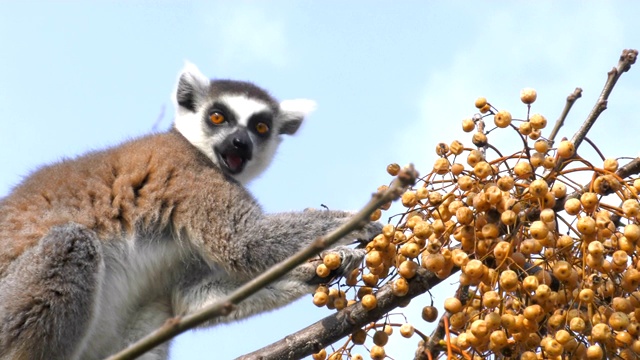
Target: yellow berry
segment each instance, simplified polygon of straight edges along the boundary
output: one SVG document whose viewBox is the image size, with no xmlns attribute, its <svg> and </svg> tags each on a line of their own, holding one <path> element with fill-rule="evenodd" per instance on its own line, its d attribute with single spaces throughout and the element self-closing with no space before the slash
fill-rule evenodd
<svg viewBox="0 0 640 360">
<path fill-rule="evenodd" d="M 377 345 L 373 345 L 370 350 L 370 356 L 372 360 L 381 360 L 383 359 L 387 356 L 383 347 Z"/>
<path fill-rule="evenodd" d="M 464 149 L 464 148 L 463 144 L 459 141 L 458 140 L 454 140 L 449 147 L 453 155 L 460 155 Z"/>
<path fill-rule="evenodd" d="M 381 209 L 376 209 L 370 216 L 370 221 L 378 221 L 381 217 L 382 213 Z"/>
<path fill-rule="evenodd" d="M 547 140 L 541 139 L 539 140 L 537 140 L 534 145 L 535 150 L 542 154 L 545 154 L 549 149 L 549 144 Z"/>
<path fill-rule="evenodd" d="M 433 168 L 433 169 L 437 174 L 442 175 L 446 174 L 449 172 L 450 166 L 449 160 L 446 158 L 437 158 L 435 162 Z"/>
<path fill-rule="evenodd" d="M 479 161 L 474 167 L 474 173 L 479 179 L 483 179 L 491 175 L 492 169 L 491 165 L 485 161 Z"/>
<path fill-rule="evenodd" d="M 415 330 L 413 326 L 412 325 L 408 323 L 403 323 L 405 324 L 401 325 L 399 331 L 402 337 L 409 338 L 413 336 Z"/>
<path fill-rule="evenodd" d="M 611 172 L 615 172 L 618 168 L 619 165 L 617 160 L 612 158 L 609 158 L 604 161 L 604 169 Z"/>
<path fill-rule="evenodd" d="M 546 224 L 542 221 L 535 221 L 531 223 L 529 230 L 531 237 L 532 237 L 537 240 L 541 240 L 546 239 L 549 232 L 549 230 Z"/>
<path fill-rule="evenodd" d="M 373 268 L 377 267 L 382 264 L 383 258 L 383 257 L 380 251 L 373 250 L 375 251 L 370 251 L 365 257 L 365 262 L 368 267 L 372 267 Z"/>
<path fill-rule="evenodd" d="M 472 143 L 477 147 L 482 147 L 486 145 L 488 141 L 487 137 L 483 132 L 477 131 L 472 137 Z"/>
<path fill-rule="evenodd" d="M 494 122 L 497 127 L 501 128 L 505 128 L 509 126 L 511 124 L 512 118 L 511 114 L 507 111 L 502 110 L 495 114 L 494 118 Z"/>
<path fill-rule="evenodd" d="M 621 331 L 626 330 L 630 323 L 630 321 L 629 317 L 626 313 L 618 311 L 611 314 L 608 320 L 608 322 L 611 327 L 614 331 Z"/>
<path fill-rule="evenodd" d="M 539 139 L 541 135 L 541 130 L 537 129 L 533 130 L 532 130 L 530 134 L 528 136 L 531 140 L 535 140 L 534 141 Z"/>
<path fill-rule="evenodd" d="M 422 319 L 428 322 L 433 322 L 437 319 L 438 315 L 438 311 L 436 307 L 432 306 L 424 306 L 422 310 Z"/>
<path fill-rule="evenodd" d="M 375 274 L 369 273 L 367 273 L 362 275 L 362 279 L 365 284 L 367 287 L 361 287 L 359 291 L 368 287 L 376 287 L 379 280 L 379 276 Z M 360 295 L 359 298 L 361 298 Z"/>
<path fill-rule="evenodd" d="M 316 268 L 316 273 L 319 277 L 324 278 L 330 275 L 330 269 L 324 264 L 319 264 Z"/>
<path fill-rule="evenodd" d="M 540 114 L 534 114 L 530 117 L 529 121 L 531 125 L 531 127 L 535 130 L 539 130 L 545 128 L 547 124 L 547 121 L 545 117 Z"/>
<path fill-rule="evenodd" d="M 596 231 L 596 224 L 595 220 L 591 217 L 587 216 L 579 218 L 576 227 L 578 228 L 577 229 L 581 234 L 586 235 L 594 234 Z"/>
<path fill-rule="evenodd" d="M 389 337 L 389 335 L 383 331 L 379 331 L 381 330 L 375 332 L 373 336 L 373 343 L 379 346 L 383 346 L 387 344 Z"/>
<path fill-rule="evenodd" d="M 387 165 L 387 172 L 392 176 L 397 176 L 400 170 L 400 168 L 399 164 L 395 163 L 394 163 Z"/>
<path fill-rule="evenodd" d="M 417 197 L 415 192 L 410 190 L 404 192 L 401 198 L 402 205 L 409 208 L 415 206 L 417 203 Z"/>
<path fill-rule="evenodd" d="M 464 119 L 462 123 L 462 127 L 464 132 L 470 132 L 474 130 L 475 128 L 475 122 L 471 119 Z"/>
<path fill-rule="evenodd" d="M 398 272 L 402 277 L 406 279 L 410 279 L 414 277 L 418 268 L 419 264 L 415 262 L 410 260 L 404 260 L 397 268 Z"/>
<path fill-rule="evenodd" d="M 476 99 L 475 104 L 474 104 L 476 108 L 480 109 L 486 105 L 487 105 L 487 101 L 486 98 L 482 97 L 480 97 Z"/>
<path fill-rule="evenodd" d="M 625 226 L 624 231 L 624 236 L 628 239 L 633 242 L 636 242 L 639 238 L 640 240 L 640 227 L 636 224 L 629 224 Z"/>
<path fill-rule="evenodd" d="M 394 295 L 400 297 L 404 296 L 408 293 L 409 289 L 409 286 L 407 281 L 404 277 L 400 277 L 396 279 L 395 279 L 392 286 L 392 291 Z"/>
<path fill-rule="evenodd" d="M 534 103 L 537 97 L 537 93 L 535 89 L 531 88 L 525 88 L 521 90 L 520 94 L 520 98 L 523 103 L 528 105 Z"/>
<path fill-rule="evenodd" d="M 553 185 L 551 190 L 556 198 L 559 198 L 557 199 L 564 197 L 566 194 L 566 185 L 560 182 L 555 182 Z"/>
<path fill-rule="evenodd" d="M 585 320 L 579 317 L 575 317 L 570 320 L 569 327 L 571 330 L 577 333 L 581 333 L 585 330 L 586 326 Z"/>
<path fill-rule="evenodd" d="M 312 359 L 315 360 L 325 360 L 327 356 L 327 353 L 325 349 L 323 349 L 318 352 L 319 353 L 312 354 Z"/>
<path fill-rule="evenodd" d="M 501 302 L 502 301 L 499 294 L 495 291 L 491 290 L 484 293 L 482 297 L 482 305 L 490 309 L 492 309 L 498 306 Z"/>
<path fill-rule="evenodd" d="M 586 304 L 590 304 L 594 299 L 594 292 L 591 288 L 587 288 L 580 290 L 580 291 L 578 295 L 578 299 L 582 302 Z"/>
<path fill-rule="evenodd" d="M 585 210 L 590 212 L 594 210 L 598 204 L 598 199 L 597 194 L 596 194 L 592 192 L 588 192 L 581 195 L 580 200 L 582 206 Z"/>
<path fill-rule="evenodd" d="M 599 324 L 595 324 L 592 328 L 591 334 L 594 341 L 606 341 L 611 335 L 611 330 L 609 326 L 605 323 L 597 323 Z"/>
<path fill-rule="evenodd" d="M 446 156 L 449 151 L 449 146 L 445 143 L 438 143 L 436 147 L 436 154 L 439 156 Z"/>
<path fill-rule="evenodd" d="M 506 291 L 512 291 L 516 290 L 519 282 L 518 277 L 518 276 L 514 271 L 510 270 L 506 270 L 501 273 L 500 272 L 499 282 L 500 286 Z"/>
<path fill-rule="evenodd" d="M 501 349 L 507 346 L 508 344 L 508 339 L 504 330 L 496 330 L 492 332 L 491 333 L 489 337 L 492 350 L 493 349 Z"/>
<path fill-rule="evenodd" d="M 517 220 L 517 215 L 514 211 L 510 210 L 506 210 L 500 214 L 500 218 L 502 223 L 509 226 L 514 225 Z"/>
<path fill-rule="evenodd" d="M 532 166 L 535 168 L 542 166 L 543 166 L 545 157 L 544 154 L 538 152 L 534 152 L 533 154 L 532 152 L 530 159 L 529 159 Z"/>
<path fill-rule="evenodd" d="M 575 147 L 573 143 L 567 140 L 562 140 L 558 146 L 557 152 L 560 157 L 566 159 L 572 157 L 575 153 Z"/>
<path fill-rule="evenodd" d="M 341 266 L 341 260 L 340 256 L 336 253 L 327 253 L 323 258 L 323 264 L 330 270 L 334 270 Z"/>
<path fill-rule="evenodd" d="M 335 298 L 333 302 L 333 306 L 334 306 L 336 310 L 340 310 L 344 309 L 347 305 L 347 301 L 346 298 L 340 297 L 336 298 Z"/>
<path fill-rule="evenodd" d="M 418 237 L 422 239 L 426 239 L 430 237 L 434 230 L 432 225 L 425 221 L 419 221 L 421 222 L 417 222 L 413 228 L 413 234 Z M 406 250 L 410 250 L 412 249 L 408 249 Z"/>
<path fill-rule="evenodd" d="M 351 336 L 351 340 L 354 344 L 361 345 L 366 341 L 367 335 L 366 331 L 362 329 L 357 329 L 359 330 L 354 331 Z"/>
<path fill-rule="evenodd" d="M 433 254 L 425 252 L 422 257 L 422 266 L 426 269 L 432 272 L 437 272 L 441 270 L 445 267 L 445 263 L 446 261 L 443 255 L 439 253 Z"/>
<path fill-rule="evenodd" d="M 474 166 L 480 161 L 484 160 L 484 155 L 479 151 L 475 149 L 471 151 L 470 151 L 467 157 L 467 162 L 470 166 Z"/>
<path fill-rule="evenodd" d="M 497 183 L 499 189 L 503 191 L 509 191 L 513 188 L 515 183 L 513 177 L 507 175 L 500 178 Z"/>
<path fill-rule="evenodd" d="M 361 300 L 361 303 L 364 309 L 368 311 L 369 311 L 377 307 L 377 298 L 372 294 L 367 294 L 366 296 L 365 294 Z"/>
<path fill-rule="evenodd" d="M 565 211 L 570 215 L 576 215 L 581 211 L 582 207 L 580 200 L 573 198 L 569 199 L 565 202 L 564 207 Z"/>
<path fill-rule="evenodd" d="M 623 202 L 622 206 L 622 210 L 627 217 L 632 218 L 637 217 L 640 212 L 640 205 L 636 199 L 628 199 Z"/>
<path fill-rule="evenodd" d="M 325 306 L 328 302 L 329 298 L 328 294 L 327 294 L 323 292 L 316 292 L 313 297 L 313 302 L 315 306 L 321 307 Z"/>
<path fill-rule="evenodd" d="M 447 298 L 444 303 L 444 309 L 450 313 L 453 314 L 460 312 L 462 309 L 462 304 L 460 300 L 456 298 Z"/>
<path fill-rule="evenodd" d="M 547 193 L 549 189 L 547 184 L 545 180 L 541 179 L 537 179 L 537 180 L 532 181 L 529 186 L 529 190 L 532 195 L 538 198 L 540 198 L 544 197 Z"/>
<path fill-rule="evenodd" d="M 533 129 L 530 123 L 528 122 L 521 122 L 518 129 L 521 135 L 527 136 L 530 135 Z"/>
<path fill-rule="evenodd" d="M 472 189 L 474 184 L 474 183 L 473 179 L 469 176 L 465 175 L 458 177 L 458 185 L 462 191 L 468 191 Z"/>
<path fill-rule="evenodd" d="M 514 167 L 514 172 L 518 177 L 522 178 L 526 178 L 532 175 L 533 170 L 531 166 L 528 162 L 524 161 L 519 161 Z"/>
</svg>

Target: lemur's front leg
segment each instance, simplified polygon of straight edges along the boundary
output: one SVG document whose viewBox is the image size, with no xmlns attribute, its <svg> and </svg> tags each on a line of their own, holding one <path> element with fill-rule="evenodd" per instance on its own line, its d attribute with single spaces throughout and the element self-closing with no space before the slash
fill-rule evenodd
<svg viewBox="0 0 640 360">
<path fill-rule="evenodd" d="M 39 245 L 22 254 L 9 268 L 7 276 L 0 280 L 0 359 L 22 359 L 26 360 L 53 359 L 71 359 L 80 349 L 82 340 L 92 321 L 96 298 L 104 268 L 100 245 L 95 233 L 79 225 L 72 223 L 55 227 L 40 241 Z"/>
<path fill-rule="evenodd" d="M 361 264 L 366 252 L 364 249 L 357 249 L 341 246 L 324 253 L 335 252 L 341 257 L 341 264 L 339 268 L 332 271 L 330 277 L 322 278 L 316 274 L 316 266 L 322 262 L 321 257 L 316 257 L 296 268 L 289 273 L 238 304 L 228 316 L 213 319 L 209 324 L 223 323 L 245 318 L 258 313 L 275 309 L 284 306 L 301 297 L 312 292 L 318 284 L 328 282 L 339 276 L 347 275 Z M 183 314 L 195 312 L 206 306 L 219 301 L 241 286 L 245 282 L 229 275 L 220 269 L 212 270 L 203 262 L 196 272 L 190 268 L 188 276 L 174 294 L 174 311 L 178 314 Z"/>
</svg>

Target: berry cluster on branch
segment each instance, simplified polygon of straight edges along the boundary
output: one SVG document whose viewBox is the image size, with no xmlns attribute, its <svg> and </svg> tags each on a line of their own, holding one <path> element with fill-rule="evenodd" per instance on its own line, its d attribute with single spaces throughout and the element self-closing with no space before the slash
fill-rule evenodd
<svg viewBox="0 0 640 360">
<path fill-rule="evenodd" d="M 498 359 L 640 359 L 640 179 L 637 175 L 639 159 L 608 158 L 583 134 L 556 142 L 555 136 L 570 107 L 580 96 L 579 88 L 567 99 L 567 107 L 551 133 L 545 137 L 548 122 L 545 116 L 531 111 L 538 95 L 535 90 L 528 88 L 519 93 L 527 115 L 518 118 L 481 97 L 474 102 L 478 113 L 462 122 L 462 131 L 472 134 L 469 140 L 437 144 L 435 151 L 438 157 L 431 170 L 401 196 L 403 211 L 392 216 L 379 235 L 366 245 L 367 253 L 364 264 L 345 278 L 318 287 L 313 299 L 315 305 L 340 310 L 357 302 L 368 312 L 376 308 L 378 289 L 390 285 L 394 297 L 405 297 L 420 267 L 444 280 L 458 273 L 459 288 L 455 295 L 444 300 L 445 314 L 441 314 L 438 328 L 429 336 L 418 329 L 426 325 L 397 313 L 385 315 L 380 319 L 354 331 L 342 346 L 322 350 L 313 355 L 314 359 L 363 359 L 362 353 L 375 360 L 386 358 L 385 347 L 396 327 L 403 338 L 419 336 L 422 340 L 415 358 L 480 359 L 490 357 Z M 624 50 L 618 65 L 611 72 L 595 111 L 585 123 L 594 123 L 619 76 L 635 62 L 637 50 Z M 340 265 L 340 259 L 325 257 L 317 272 L 322 278 Z M 596 150 L 599 158 L 585 159 L 577 153 L 583 139 Z M 438 320 L 438 315 L 433 303 L 423 308 L 422 318 L 429 323 Z M 512 143 L 500 144 L 492 142 L 494 132 L 505 131 Z M 394 177 L 402 169 L 396 164 L 390 164 L 386 171 Z M 371 217 L 377 221 L 391 203 L 382 206 Z"/>
</svg>

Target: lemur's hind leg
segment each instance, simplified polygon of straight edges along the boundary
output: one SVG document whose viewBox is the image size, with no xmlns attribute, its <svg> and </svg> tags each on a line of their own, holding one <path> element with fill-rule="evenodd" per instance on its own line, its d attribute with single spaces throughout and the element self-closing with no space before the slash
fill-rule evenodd
<svg viewBox="0 0 640 360">
<path fill-rule="evenodd" d="M 42 239 L 38 245 L 26 252 L 9 267 L 7 276 L 0 280 L 0 359 L 71 359 L 81 346 L 83 337 L 89 328 L 104 266 L 99 242 L 94 232 L 74 223 L 55 227 Z"/>
</svg>

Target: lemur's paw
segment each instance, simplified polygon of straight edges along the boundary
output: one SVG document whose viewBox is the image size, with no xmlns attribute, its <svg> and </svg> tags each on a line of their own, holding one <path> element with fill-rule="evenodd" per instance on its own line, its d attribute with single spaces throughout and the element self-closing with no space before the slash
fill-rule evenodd
<svg viewBox="0 0 640 360">
<path fill-rule="evenodd" d="M 329 250 L 322 253 L 320 257 L 324 257 L 329 254 L 337 254 L 340 258 L 340 266 L 336 269 L 332 270 L 331 275 L 334 277 L 345 276 L 350 274 L 350 272 L 362 264 L 362 262 L 366 254 L 366 250 L 361 248 L 353 248 L 345 246 L 339 246 Z"/>
</svg>

